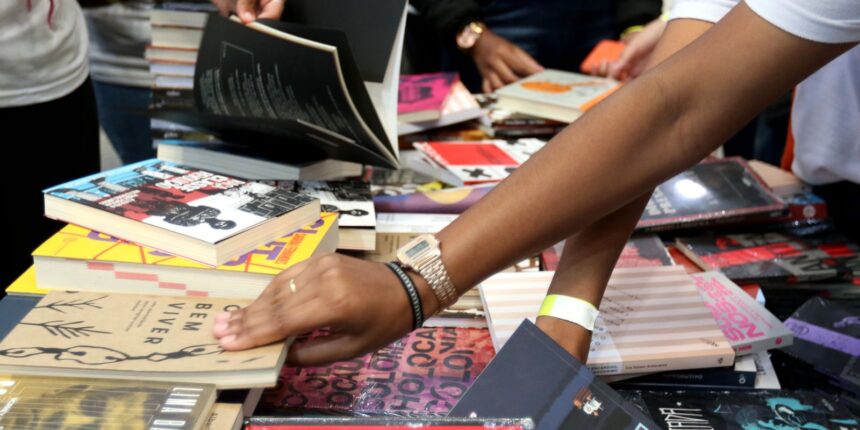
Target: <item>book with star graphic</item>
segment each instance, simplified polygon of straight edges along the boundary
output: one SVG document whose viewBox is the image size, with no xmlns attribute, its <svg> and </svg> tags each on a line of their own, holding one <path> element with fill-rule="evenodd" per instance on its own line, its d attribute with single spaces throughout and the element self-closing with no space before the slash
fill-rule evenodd
<svg viewBox="0 0 860 430">
<path fill-rule="evenodd" d="M 45 296 L 12 330 L 0 344 L 0 372 L 22 375 L 124 379 L 215 384 L 218 389 L 248 388 L 274 386 L 286 356 L 287 343 L 278 343 L 242 351 L 223 351 L 211 334 L 215 315 L 222 311 L 237 309 L 250 303 L 246 300 L 87 293 L 52 291 Z"/>
</svg>

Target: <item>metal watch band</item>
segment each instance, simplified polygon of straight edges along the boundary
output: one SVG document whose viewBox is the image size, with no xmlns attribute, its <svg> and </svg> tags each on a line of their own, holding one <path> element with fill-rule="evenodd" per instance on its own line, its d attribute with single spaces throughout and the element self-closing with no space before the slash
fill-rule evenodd
<svg viewBox="0 0 860 430">
<path fill-rule="evenodd" d="M 457 300 L 456 290 L 453 285 L 441 259 L 441 255 L 435 255 L 430 259 L 425 261 L 418 267 L 413 268 L 426 280 L 440 303 L 440 310 L 447 308 Z"/>
</svg>

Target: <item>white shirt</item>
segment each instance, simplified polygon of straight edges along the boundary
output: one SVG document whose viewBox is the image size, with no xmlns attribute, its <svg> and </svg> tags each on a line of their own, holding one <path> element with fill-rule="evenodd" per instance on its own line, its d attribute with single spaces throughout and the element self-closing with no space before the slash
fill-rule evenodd
<svg viewBox="0 0 860 430">
<path fill-rule="evenodd" d="M 105 6 L 85 9 L 84 13 L 90 37 L 90 69 L 92 78 L 96 81 L 128 86 L 149 88 L 152 84 L 152 78 L 149 72 L 149 65 L 144 56 L 145 46 L 150 43 L 151 37 L 150 14 L 153 4 L 153 0 L 126 0 Z"/>
<path fill-rule="evenodd" d="M 795 156 L 792 169 L 802 180 L 818 185 L 846 180 L 860 184 L 860 48 L 855 47 L 825 66 L 797 86 L 791 118 L 795 145 Z M 860 3 L 856 0 L 746 0 L 747 5 L 762 18 L 789 33 L 808 40 L 825 43 L 860 42 Z M 740 1 L 730 0 L 677 0 L 671 18 L 689 18 L 716 22 Z"/>
<path fill-rule="evenodd" d="M 76 0 L 0 0 L 0 107 L 24 106 L 55 100 L 70 93 L 81 85 L 87 77 L 87 34 L 81 10 Z M 53 2 L 54 11 L 49 11 Z"/>
</svg>

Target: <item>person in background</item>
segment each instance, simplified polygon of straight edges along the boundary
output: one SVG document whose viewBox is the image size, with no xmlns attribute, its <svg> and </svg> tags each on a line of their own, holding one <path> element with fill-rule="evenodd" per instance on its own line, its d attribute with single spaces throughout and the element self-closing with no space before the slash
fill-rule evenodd
<svg viewBox="0 0 860 430">
<path fill-rule="evenodd" d="M 153 0 L 82 0 L 90 41 L 90 69 L 97 102 L 100 123 L 123 163 L 127 164 L 155 157 L 155 152 L 150 135 L 150 121 L 146 113 L 150 102 L 152 79 L 147 61 L 144 57 L 145 48 L 151 39 L 149 18 Z"/>
<path fill-rule="evenodd" d="M 80 8 L 76 0 L 5 0 L 0 3 L 0 121 L 6 134 L 3 141 L 9 155 L 5 162 L 18 166 L 4 168 L 0 182 L 4 183 L 2 221 L 6 236 L 4 240 L 13 251 L 8 253 L 3 269 L 4 288 L 33 263 L 29 253 L 60 228 L 60 224 L 46 219 L 44 215 L 42 189 L 99 171 L 98 121 L 92 87 L 88 77 L 86 28 Z"/>
<path fill-rule="evenodd" d="M 591 337 L 590 328 L 614 265 L 655 186 L 700 161 L 780 95 L 860 42 L 860 6 L 853 0 L 828 0 L 825 7 L 803 0 L 747 0 L 737 5 L 716 24 L 696 19 L 672 19 L 651 58 L 652 69 L 627 84 L 576 120 L 492 191 L 434 237 L 422 237 L 402 248 L 397 260 L 409 269 L 407 279 L 416 285 L 425 317 L 433 315 L 485 278 L 566 238 L 566 246 L 548 292 L 564 297 L 573 310 L 537 317 L 537 325 L 581 361 L 586 361 Z M 349 358 L 383 347 L 406 334 L 420 317 L 399 278 L 386 265 L 329 253 L 310 259 L 280 273 L 257 300 L 244 309 L 217 315 L 213 333 L 226 350 L 238 350 L 266 344 L 326 327 L 332 334 L 293 347 L 287 357 L 291 364 L 311 365 Z M 860 147 L 851 146 L 843 153 L 844 165 L 860 172 Z M 676 6 L 708 8 L 703 1 L 690 1 Z"/>
<path fill-rule="evenodd" d="M 594 2 L 561 0 L 532 1 L 504 0 L 484 1 L 478 0 L 411 0 L 410 4 L 418 11 L 419 17 L 409 17 L 413 28 L 425 28 L 442 47 L 441 70 L 460 72 L 462 81 L 474 92 L 491 92 L 507 84 L 547 68 L 578 71 L 579 65 L 600 40 L 614 38 L 628 29 L 648 22 L 660 14 L 661 2 L 652 0 L 629 0 Z M 431 44 L 425 42 L 413 48 L 417 51 L 410 58 L 433 54 Z"/>
</svg>

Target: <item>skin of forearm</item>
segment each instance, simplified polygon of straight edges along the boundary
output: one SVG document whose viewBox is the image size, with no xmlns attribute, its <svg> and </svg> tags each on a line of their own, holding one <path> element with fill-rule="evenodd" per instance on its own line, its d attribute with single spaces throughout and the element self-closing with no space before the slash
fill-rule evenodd
<svg viewBox="0 0 860 430">
<path fill-rule="evenodd" d="M 845 50 L 850 45 L 825 45 L 799 39 L 772 26 L 741 4 L 720 23 L 674 56 L 620 90 L 576 121 L 487 196 L 438 235 L 442 246 L 443 260 L 455 285 L 462 291 L 476 284 L 487 276 L 576 232 L 624 206 L 650 189 L 700 160 L 749 120 L 772 99 Z"/>
</svg>

